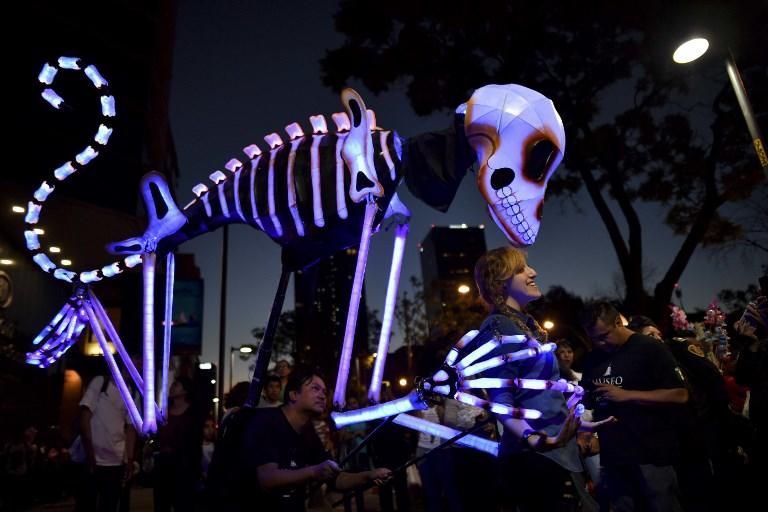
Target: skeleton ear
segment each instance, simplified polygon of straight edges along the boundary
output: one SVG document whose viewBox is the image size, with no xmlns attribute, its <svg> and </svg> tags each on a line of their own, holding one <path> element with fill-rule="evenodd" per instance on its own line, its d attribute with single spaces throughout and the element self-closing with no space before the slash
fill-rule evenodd
<svg viewBox="0 0 768 512">
<path fill-rule="evenodd" d="M 177 232 L 188 221 L 173 199 L 169 187 L 164 177 L 156 172 L 150 172 L 143 177 L 141 183 L 141 190 L 148 219 L 148 226 L 143 235 L 107 245 L 107 250 L 113 254 L 140 254 L 144 252 L 154 252 L 159 241 Z"/>
<path fill-rule="evenodd" d="M 342 156 L 351 174 L 350 197 L 354 202 L 359 203 L 368 195 L 379 197 L 384 195 L 383 187 L 377 177 L 373 156 L 373 143 L 370 131 L 369 118 L 365 104 L 360 95 L 352 89 L 348 88 L 342 91 L 341 98 L 350 120 L 351 127 L 342 147 Z"/>
</svg>

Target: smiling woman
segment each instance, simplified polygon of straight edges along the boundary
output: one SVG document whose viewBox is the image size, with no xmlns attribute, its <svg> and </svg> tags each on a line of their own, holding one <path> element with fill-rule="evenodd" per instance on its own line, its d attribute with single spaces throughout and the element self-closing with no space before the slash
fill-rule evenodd
<svg viewBox="0 0 768 512">
<path fill-rule="evenodd" d="M 511 415 L 497 415 L 504 428 L 499 454 L 505 487 L 502 501 L 527 507 L 535 504 L 543 510 L 566 509 L 577 504 L 578 499 L 573 490 L 581 492 L 584 488 L 575 435 L 580 422 L 574 409 L 569 407 L 562 393 L 547 388 L 535 391 L 516 388 L 489 389 L 493 402 L 519 408 L 541 410 L 541 416 L 524 418 Z M 475 278 L 482 297 L 493 310 L 479 330 L 506 336 L 523 335 L 518 342 L 501 345 L 488 354 L 484 359 L 505 357 L 505 364 L 485 371 L 483 377 L 507 379 L 544 379 L 556 381 L 560 378 L 557 359 L 551 352 L 543 352 L 533 360 L 515 361 L 511 353 L 531 347 L 537 348 L 547 341 L 547 332 L 523 309 L 531 302 L 542 295 L 535 281 L 538 273 L 528 264 L 524 252 L 513 248 L 505 247 L 492 250 L 482 256 L 475 266 Z M 472 343 L 484 343 L 488 339 L 479 335 Z M 591 500 L 585 493 L 581 500 Z"/>
</svg>

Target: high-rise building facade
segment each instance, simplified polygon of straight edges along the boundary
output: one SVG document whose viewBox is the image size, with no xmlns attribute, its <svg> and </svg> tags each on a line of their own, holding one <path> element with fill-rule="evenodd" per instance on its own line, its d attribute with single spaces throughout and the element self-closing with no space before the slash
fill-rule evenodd
<svg viewBox="0 0 768 512">
<path fill-rule="evenodd" d="M 332 382 L 336 375 L 331 373 L 336 371 L 343 341 L 347 315 L 357 259 L 357 248 L 349 248 L 339 252 L 307 269 L 295 273 L 296 352 L 299 361 L 320 367 L 326 374 L 326 378 Z M 364 288 L 363 287 L 356 328 L 353 355 L 369 352 L 368 341 L 368 319 Z M 359 371 L 353 362 L 350 378 L 354 379 Z"/>
<path fill-rule="evenodd" d="M 439 325 L 446 322 L 446 315 L 451 313 L 458 305 L 476 307 L 480 300 L 474 281 L 474 265 L 482 254 L 486 252 L 484 226 L 472 227 L 461 224 L 446 226 L 433 226 L 420 245 L 420 251 L 426 313 L 430 334 L 434 333 Z"/>
</svg>

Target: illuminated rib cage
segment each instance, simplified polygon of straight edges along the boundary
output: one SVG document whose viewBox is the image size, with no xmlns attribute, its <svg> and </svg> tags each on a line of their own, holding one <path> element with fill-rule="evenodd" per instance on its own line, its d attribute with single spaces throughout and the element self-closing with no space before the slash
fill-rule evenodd
<svg viewBox="0 0 768 512">
<path fill-rule="evenodd" d="M 349 196 L 351 175 L 341 156 L 341 147 L 349 131 L 349 121 L 346 114 L 338 113 L 333 116 L 338 122 L 336 132 L 328 132 L 323 116 L 313 116 L 310 121 L 323 132 L 305 135 L 298 122 L 286 126 L 285 142 L 276 132 L 264 138 L 271 148 L 263 150 L 254 144 L 244 147 L 245 158 L 230 160 L 223 169 L 212 173 L 210 182 L 196 185 L 193 189 L 196 197 L 182 209 L 188 223 L 178 231 L 160 242 L 158 252 L 175 248 L 185 241 L 230 223 L 245 223 L 266 233 L 286 251 L 291 267 L 300 269 L 343 248 L 358 244 L 365 214 L 365 203 L 354 203 Z M 400 142 L 396 133 L 375 128 L 371 131 L 376 174 L 384 190 L 384 196 L 377 200 L 382 207 L 376 214 L 374 226 L 379 224 L 400 180 Z"/>
</svg>

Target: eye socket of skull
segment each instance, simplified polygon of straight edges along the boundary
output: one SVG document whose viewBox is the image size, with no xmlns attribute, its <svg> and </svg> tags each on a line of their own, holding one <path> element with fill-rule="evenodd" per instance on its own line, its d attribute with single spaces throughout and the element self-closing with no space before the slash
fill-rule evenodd
<svg viewBox="0 0 768 512">
<path fill-rule="evenodd" d="M 514 181 L 515 177 L 515 172 L 511 168 L 505 167 L 493 170 L 490 181 L 491 187 L 495 190 L 499 190 L 504 187 L 510 185 Z"/>
<path fill-rule="evenodd" d="M 539 182 L 545 178 L 550 167 L 557 152 L 557 147 L 547 138 L 537 140 L 527 146 L 526 151 L 526 158 L 523 172 L 526 178 L 532 181 Z"/>
</svg>

